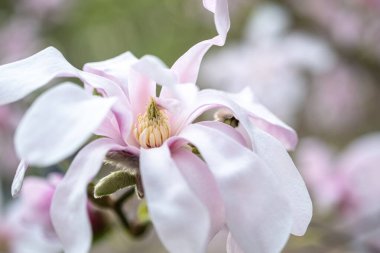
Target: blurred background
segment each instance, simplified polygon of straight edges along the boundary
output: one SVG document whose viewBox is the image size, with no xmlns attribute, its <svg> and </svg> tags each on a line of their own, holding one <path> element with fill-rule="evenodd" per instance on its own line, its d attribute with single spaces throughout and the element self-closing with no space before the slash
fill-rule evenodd
<svg viewBox="0 0 380 253">
<path fill-rule="evenodd" d="M 232 25 L 226 46 L 213 48 L 206 56 L 202 65 L 198 86 L 237 92 L 248 86 L 260 101 L 283 120 L 297 130 L 300 140 L 298 147 L 291 155 L 305 180 L 314 203 L 314 218 L 305 237 L 291 237 L 284 252 L 380 252 L 380 22 L 380 0 L 285 0 L 279 1 L 229 0 Z M 169 66 L 191 46 L 216 34 L 212 16 L 203 8 L 199 0 L 0 0 L 0 63 L 5 64 L 31 55 L 48 46 L 53 46 L 59 49 L 73 65 L 79 68 L 86 62 L 108 59 L 129 50 L 139 57 L 149 53 L 158 56 Z M 65 169 L 67 162 L 52 168 L 30 170 L 20 197 L 13 201 L 10 197 L 10 185 L 18 164 L 13 148 L 14 131 L 26 108 L 38 94 L 33 94 L 20 103 L 0 108 L 0 169 L 2 194 L 0 200 L 0 252 L 22 253 L 27 252 L 61 252 L 48 216 L 49 201 L 62 175 L 55 173 Z M 95 237 L 93 252 L 165 252 L 153 231 L 137 240 L 128 236 L 112 215 L 90 207 L 89 211 L 92 218 Z M 225 236 L 222 232 L 210 245 L 210 252 L 225 252 Z"/>
</svg>

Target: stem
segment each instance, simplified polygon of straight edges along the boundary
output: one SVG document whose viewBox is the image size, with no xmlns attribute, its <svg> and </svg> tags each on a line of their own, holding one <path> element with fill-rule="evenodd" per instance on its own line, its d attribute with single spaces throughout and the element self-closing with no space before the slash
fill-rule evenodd
<svg viewBox="0 0 380 253">
<path fill-rule="evenodd" d="M 150 226 L 150 223 L 139 223 L 132 221 L 128 219 L 127 215 L 125 215 L 122 208 L 125 201 L 129 199 L 135 192 L 135 187 L 131 187 L 114 203 L 114 207 L 113 210 L 118 217 L 124 227 L 129 234 L 133 237 L 138 238 L 145 234 L 145 233 Z"/>
<path fill-rule="evenodd" d="M 150 222 L 143 223 L 139 223 L 134 221 L 130 221 L 127 216 L 123 211 L 123 207 L 124 203 L 130 199 L 135 193 L 135 187 L 129 187 L 121 197 L 116 200 L 113 199 L 108 196 L 100 198 L 94 198 L 94 185 L 90 184 L 88 187 L 88 196 L 90 201 L 97 206 L 103 208 L 109 209 L 113 211 L 116 215 L 126 230 L 132 237 L 137 238 L 143 236 L 150 226 Z"/>
</svg>

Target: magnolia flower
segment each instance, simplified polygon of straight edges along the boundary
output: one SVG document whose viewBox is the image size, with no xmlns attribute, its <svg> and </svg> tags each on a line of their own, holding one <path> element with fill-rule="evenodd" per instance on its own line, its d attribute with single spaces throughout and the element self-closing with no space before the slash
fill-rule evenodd
<svg viewBox="0 0 380 253">
<path fill-rule="evenodd" d="M 287 152 L 285 147 L 293 148 L 298 140 L 295 132 L 260 105 L 244 99 L 252 94 L 229 94 L 212 90 L 199 91 L 195 85 L 201 60 L 212 45 L 223 45 L 230 25 L 226 0 L 203 1 L 205 8 L 214 13 L 218 35 L 212 39 L 200 42 L 179 58 L 171 68 L 166 68 L 160 60 L 152 56 L 147 56 L 137 59 L 129 52 L 106 61 L 86 64 L 82 72 L 68 63 L 56 49 L 49 48 L 27 59 L 0 67 L 0 104 L 18 100 L 57 77 L 77 77 L 84 82 L 84 89 L 70 83 L 65 83 L 46 92 L 35 101 L 22 120 L 15 136 L 16 148 L 21 161 L 13 185 L 13 193 L 17 193 L 21 186 L 22 179 L 28 164 L 47 166 L 58 162 L 72 154 L 94 134 L 100 136 L 80 150 L 54 194 L 51 212 L 53 224 L 66 252 L 73 253 L 88 252 L 91 244 L 91 230 L 86 208 L 88 184 L 98 172 L 107 154 L 116 152 L 119 157 L 137 157 L 139 162 L 138 172 L 142 180 L 142 192 L 146 199 L 150 217 L 161 241 L 169 252 L 205 252 L 208 243 L 219 230 L 226 229 L 230 232 L 227 244 L 227 252 L 278 252 L 282 249 L 290 234 L 303 235 L 311 219 L 311 202 L 303 181 Z M 227 110 L 218 119 L 223 122 L 213 121 L 193 122 L 205 111 L 220 108 Z M 157 83 L 162 86 L 160 93 L 156 88 Z"/>
</svg>

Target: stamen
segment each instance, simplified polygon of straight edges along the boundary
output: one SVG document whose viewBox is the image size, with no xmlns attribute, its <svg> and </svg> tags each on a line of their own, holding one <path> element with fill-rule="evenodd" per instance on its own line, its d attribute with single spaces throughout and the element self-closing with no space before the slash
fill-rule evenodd
<svg viewBox="0 0 380 253">
<path fill-rule="evenodd" d="M 215 120 L 221 122 L 222 122 L 235 128 L 239 126 L 239 120 L 235 118 L 232 112 L 226 109 L 220 109 L 222 110 L 218 110 L 214 115 Z"/>
<path fill-rule="evenodd" d="M 136 139 L 143 148 L 152 148 L 159 147 L 169 138 L 170 134 L 170 128 L 167 114 L 164 110 L 159 108 L 156 103 L 152 98 L 149 104 L 145 113 L 138 116 L 137 122 L 135 126 L 134 133 Z"/>
</svg>

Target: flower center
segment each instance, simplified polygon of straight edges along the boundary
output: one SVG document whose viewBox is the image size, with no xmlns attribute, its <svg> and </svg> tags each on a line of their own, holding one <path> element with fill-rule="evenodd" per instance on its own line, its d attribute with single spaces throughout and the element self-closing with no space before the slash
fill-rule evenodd
<svg viewBox="0 0 380 253">
<path fill-rule="evenodd" d="M 168 139 L 170 135 L 170 128 L 167 115 L 165 111 L 159 108 L 156 103 L 152 98 L 147 108 L 147 110 L 144 114 L 140 114 L 137 119 L 137 123 L 135 124 L 134 133 L 136 139 L 143 148 L 153 148 L 158 147 L 162 145 L 164 141 Z"/>
</svg>

